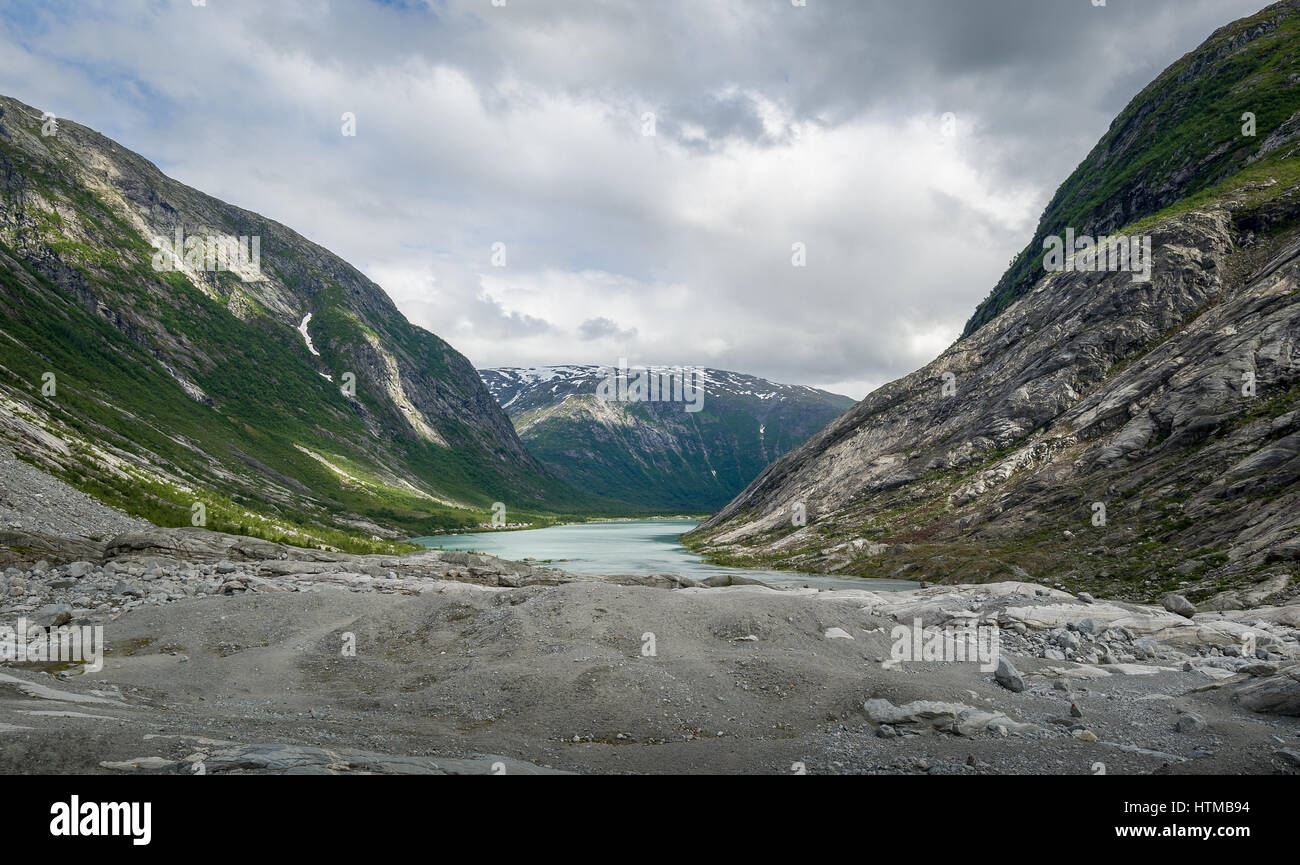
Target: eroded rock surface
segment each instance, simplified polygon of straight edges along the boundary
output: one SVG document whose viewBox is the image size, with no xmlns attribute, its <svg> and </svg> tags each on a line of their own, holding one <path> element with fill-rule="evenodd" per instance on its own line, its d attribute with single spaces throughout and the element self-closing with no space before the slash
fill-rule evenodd
<svg viewBox="0 0 1300 865">
<path fill-rule="evenodd" d="M 101 671 L 70 664 L 6 664 L 0 675 L 0 771 L 186 773 L 309 772 L 372 773 L 534 771 L 608 772 L 789 772 L 797 764 L 814 773 L 1090 773 L 1102 761 L 1111 773 L 1300 771 L 1279 754 L 1300 749 L 1300 719 L 1296 716 L 1300 605 L 1179 617 L 1158 607 L 1080 598 L 1021 581 L 887 592 L 627 584 L 474 557 L 421 555 L 378 561 L 276 558 L 204 563 L 131 557 L 146 550 L 133 543 L 135 552 L 102 564 L 87 562 L 73 590 L 35 588 L 70 577 L 69 564 L 5 576 L 25 593 L 8 596 L 0 622 L 22 613 L 28 587 L 45 602 L 56 592 L 83 591 L 71 623 L 102 623 L 108 648 Z M 1022 689 L 1005 688 L 992 665 L 899 656 L 895 629 L 922 622 L 925 635 L 956 628 L 996 629 L 999 657 L 1016 671 Z M 226 554 L 238 541 L 207 537 L 178 545 Z M 109 578 L 142 591 L 116 594 Z"/>
</svg>

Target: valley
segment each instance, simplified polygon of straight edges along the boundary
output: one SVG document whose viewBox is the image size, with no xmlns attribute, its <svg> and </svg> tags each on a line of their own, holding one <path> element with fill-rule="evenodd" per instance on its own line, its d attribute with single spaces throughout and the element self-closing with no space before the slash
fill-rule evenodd
<svg viewBox="0 0 1300 865">
<path fill-rule="evenodd" d="M 490 392 L 508 414 L 528 451 L 559 477 L 578 487 L 650 512 L 706 514 L 721 507 L 773 459 L 793 449 L 854 404 L 851 399 L 809 387 L 778 384 L 755 376 L 707 368 L 684 370 L 571 365 L 551 367 L 486 369 L 479 371 Z M 638 397 L 635 388 L 644 387 L 646 392 Z M 655 381 L 653 399 L 648 382 Z"/>
<path fill-rule="evenodd" d="M 885 590 L 770 587 L 720 574 L 704 582 L 673 574 L 595 575 L 453 550 L 366 556 L 324 552 L 198 529 L 137 526 L 47 478 L 39 494 L 79 525 L 102 523 L 105 540 L 30 532 L 0 532 L 0 550 L 0 772 L 114 775 L 693 773 L 709 774 L 1064 775 L 1119 774 L 1283 773 L 1300 771 L 1300 603 L 1230 612 L 1181 612 L 1073 595 L 1027 582 Z M 900 654 L 897 649 L 972 620 L 1000 634 L 998 668 Z M 74 629 L 101 630 L 102 664 L 12 662 L 19 646 Z"/>
<path fill-rule="evenodd" d="M 275 60 L 276 99 L 256 105 L 284 127 L 232 135 L 230 147 L 266 146 L 266 163 L 225 181 L 341 253 L 176 179 L 221 177 L 219 159 L 188 157 L 160 136 L 199 133 L 158 120 L 160 164 L 79 123 L 0 94 L 0 773 L 54 775 L 354 774 L 1300 775 L 1300 0 L 1283 0 L 1184 42 L 1182 19 L 1208 12 L 1164 7 L 1140 32 L 1167 37 L 1150 57 L 1103 53 L 1077 61 L 1089 79 L 1105 63 L 1120 111 L 1097 93 L 1087 110 L 1114 120 L 1078 149 L 1064 121 L 1013 86 L 1066 75 L 1061 46 L 1034 45 L 1025 67 L 1003 66 L 1048 7 L 1015 11 L 1008 32 L 965 59 L 973 31 L 951 33 L 923 95 L 889 87 L 902 102 L 851 107 L 840 80 L 875 83 L 891 59 L 865 40 L 830 50 L 854 7 L 717 12 L 727 42 L 777 40 L 687 99 L 648 108 L 673 89 L 672 74 L 702 61 L 651 59 L 653 87 L 621 89 L 616 72 L 646 60 L 588 39 L 619 4 L 602 4 L 599 16 L 528 30 L 528 16 L 569 13 L 379 3 L 385 34 L 367 34 L 352 12 L 320 11 L 346 35 L 346 52 L 295 42 L 307 28 L 294 21 Z M 492 78 L 475 52 L 444 44 L 433 61 L 406 34 L 491 33 L 509 49 Z M 114 78 L 114 99 L 161 100 L 173 118 L 208 86 L 177 75 L 177 91 Z M 933 123 L 938 97 L 979 102 L 987 113 Z M 1037 155 L 1080 154 L 1040 195 Z M 403 86 L 349 90 L 374 65 Z M 153 148 L 154 114 L 120 122 Z M 283 83 L 333 80 L 352 100 Z M 1116 40 L 1139 30 L 1094 4 Z M 904 40 L 911 4 L 898 4 L 890 38 Z M 529 51 L 561 48 L 538 71 L 521 65 Z M 283 13 L 269 5 L 229 45 Z M 602 57 L 610 80 L 583 78 Z"/>
</svg>

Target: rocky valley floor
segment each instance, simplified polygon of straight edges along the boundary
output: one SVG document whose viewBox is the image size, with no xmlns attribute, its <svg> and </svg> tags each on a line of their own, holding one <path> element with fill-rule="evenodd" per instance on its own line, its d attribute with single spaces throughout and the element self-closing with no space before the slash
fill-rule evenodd
<svg viewBox="0 0 1300 865">
<path fill-rule="evenodd" d="M 100 555 L 64 564 L 14 562 L 4 573 L 0 623 L 28 619 L 33 635 L 65 624 L 102 625 L 108 648 L 102 671 L 84 673 L 78 664 L 0 667 L 0 772 L 544 772 L 1075 773 L 1296 773 L 1300 767 L 1300 605 L 1185 616 L 1159 609 L 1085 599 L 1028 582 L 873 593 L 688 585 L 672 577 L 594 579 L 463 553 L 430 552 L 395 558 L 314 553 L 205 531 L 151 529 L 71 546 Z M 892 660 L 893 626 L 918 621 L 931 629 L 969 622 L 1000 626 L 1002 656 L 1015 668 L 983 673 L 977 664 Z M 55 539 L 17 541 L 11 531 L 8 549 L 49 557 L 60 551 Z"/>
<path fill-rule="evenodd" d="M 113 512 L 31 468 L 8 459 L 3 495 L 8 527 L 0 529 L 0 651 L 68 627 L 102 626 L 107 649 L 98 672 L 70 662 L 0 663 L 0 773 L 704 773 L 1298 773 L 1300 764 L 1300 604 L 1212 613 L 1108 602 L 1028 582 L 933 587 L 901 592 L 778 590 L 759 585 L 708 585 L 673 575 L 592 577 L 476 554 L 429 551 L 397 557 L 326 553 L 197 529 L 159 529 Z M 1004 666 L 894 659 L 894 627 L 918 623 L 929 629 L 997 625 Z"/>
</svg>

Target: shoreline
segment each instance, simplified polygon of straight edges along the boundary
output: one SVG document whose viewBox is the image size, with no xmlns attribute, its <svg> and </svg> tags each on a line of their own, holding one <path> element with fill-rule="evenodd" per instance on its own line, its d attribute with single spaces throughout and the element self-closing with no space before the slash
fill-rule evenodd
<svg viewBox="0 0 1300 865">
<path fill-rule="evenodd" d="M 455 550 L 488 554 L 519 561 L 572 567 L 585 574 L 626 573 L 648 573 L 661 570 L 695 578 L 716 574 L 729 574 L 783 587 L 798 586 L 835 590 L 889 590 L 924 587 L 923 581 L 737 566 L 713 562 L 682 544 L 680 540 L 694 520 L 681 518 L 662 518 L 658 520 L 614 520 L 567 524 L 537 528 L 531 531 L 542 532 L 570 527 L 579 531 L 564 536 L 571 541 L 568 545 L 559 543 L 556 536 L 533 536 L 534 543 L 479 542 L 475 533 L 414 538 L 410 541 L 428 549 Z M 625 555 L 616 555 L 602 561 L 608 550 L 604 538 L 588 533 L 598 526 L 654 526 L 668 522 L 676 523 L 683 531 L 671 547 L 662 544 L 660 538 L 614 536 L 616 541 L 624 539 L 628 547 L 644 545 L 646 558 L 656 564 L 643 566 L 629 564 Z M 452 538 L 457 540 L 448 547 L 447 541 Z M 667 561 L 679 557 L 681 562 Z"/>
</svg>

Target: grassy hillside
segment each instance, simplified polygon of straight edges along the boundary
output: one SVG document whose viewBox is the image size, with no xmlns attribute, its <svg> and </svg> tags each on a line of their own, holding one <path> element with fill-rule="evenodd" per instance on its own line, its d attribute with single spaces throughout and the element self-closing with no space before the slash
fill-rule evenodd
<svg viewBox="0 0 1300 865">
<path fill-rule="evenodd" d="M 385 547 L 405 535 L 480 524 L 496 501 L 506 502 L 511 520 L 544 522 L 575 513 L 608 513 L 619 507 L 571 488 L 531 458 L 467 361 L 439 338 L 407 322 L 378 287 L 333 255 L 277 224 L 176 184 L 144 160 L 74 123 L 62 122 L 57 137 L 42 137 L 30 108 L 0 98 L 0 394 L 7 412 L 0 415 L 0 434 L 18 454 L 131 513 L 165 525 L 189 525 L 195 501 L 206 506 L 208 527 L 295 542 L 358 549 Z M 188 233 L 261 237 L 263 282 L 243 281 L 234 272 L 155 271 L 153 236 L 169 237 L 178 224 Z M 338 384 L 344 371 L 356 375 L 356 395 L 343 395 Z M 316 356 L 295 328 L 307 312 Z M 55 395 L 41 394 L 47 372 L 55 376 Z"/>
<path fill-rule="evenodd" d="M 1022 297 L 1043 274 L 1043 240 L 1073 227 L 1077 233 L 1096 236 L 1110 233 L 1217 185 L 1248 166 L 1248 157 L 1257 152 L 1271 130 L 1276 130 L 1300 112 L 1300 56 L 1294 49 L 1300 33 L 1300 3 L 1288 0 L 1217 30 L 1205 43 L 1173 64 L 1133 99 L 1075 171 L 1061 185 L 1046 208 L 1034 236 L 967 322 L 963 335 L 973 333 Z M 1243 135 L 1243 114 L 1255 115 L 1256 136 Z"/>
</svg>

